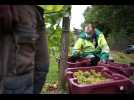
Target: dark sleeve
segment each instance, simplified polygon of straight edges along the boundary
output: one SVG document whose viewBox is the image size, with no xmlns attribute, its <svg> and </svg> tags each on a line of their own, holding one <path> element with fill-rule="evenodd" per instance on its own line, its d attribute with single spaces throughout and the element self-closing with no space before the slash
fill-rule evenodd
<svg viewBox="0 0 134 100">
<path fill-rule="evenodd" d="M 40 15 L 42 14 L 36 14 L 38 15 L 37 18 L 38 23 L 37 26 L 37 34 L 39 34 L 39 37 L 36 44 L 36 48 L 35 61 L 35 66 L 34 81 L 34 92 L 35 94 L 39 94 L 41 91 L 46 80 L 46 78 L 48 71 L 49 67 L 49 63 L 48 48 L 47 35 L 45 31 L 45 26 L 43 18 L 44 17 Z"/>
<path fill-rule="evenodd" d="M 37 47 L 36 49 L 35 62 L 37 67 L 38 65 L 39 69 L 37 69 L 43 71 L 48 72 L 49 61 L 48 48 L 48 40 L 47 42 L 48 38 L 47 40 L 47 35 L 45 31 L 45 26 L 43 16 L 39 16 L 38 19 L 37 31 L 39 35 L 39 39 L 37 40 L 36 47 Z"/>
</svg>

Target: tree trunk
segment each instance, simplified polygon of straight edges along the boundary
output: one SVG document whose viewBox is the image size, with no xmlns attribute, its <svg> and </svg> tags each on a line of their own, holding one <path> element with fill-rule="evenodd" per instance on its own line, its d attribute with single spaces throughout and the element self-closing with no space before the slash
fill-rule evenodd
<svg viewBox="0 0 134 100">
<path fill-rule="evenodd" d="M 60 62 L 59 77 L 59 89 L 66 89 L 65 85 L 66 81 L 65 83 L 65 77 L 64 72 L 67 66 L 66 62 L 68 57 L 68 53 L 69 41 L 69 37 L 70 23 L 70 18 L 69 17 L 65 17 L 63 18 L 62 29 L 63 29 L 61 37 L 61 47 Z"/>
</svg>

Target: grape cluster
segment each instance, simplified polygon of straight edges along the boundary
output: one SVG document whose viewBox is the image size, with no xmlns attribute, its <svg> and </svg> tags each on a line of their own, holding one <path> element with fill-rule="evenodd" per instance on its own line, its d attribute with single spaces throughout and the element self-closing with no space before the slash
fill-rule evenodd
<svg viewBox="0 0 134 100">
<path fill-rule="evenodd" d="M 78 71 L 73 73 L 74 78 L 78 79 L 77 80 L 77 83 L 80 84 L 94 84 L 104 82 L 107 80 L 100 72 L 96 72 L 96 71 L 92 69 L 93 70 L 88 71 L 84 71 L 78 70 Z"/>
</svg>

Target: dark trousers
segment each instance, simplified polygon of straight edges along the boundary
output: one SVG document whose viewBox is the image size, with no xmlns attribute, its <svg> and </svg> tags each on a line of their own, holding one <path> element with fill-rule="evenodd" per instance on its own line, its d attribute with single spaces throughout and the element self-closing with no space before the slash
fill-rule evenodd
<svg viewBox="0 0 134 100">
<path fill-rule="evenodd" d="M 46 72 L 40 72 L 35 74 L 38 75 L 35 81 L 33 81 L 33 72 L 30 73 L 18 76 L 10 77 L 6 77 L 4 81 L 4 87 L 3 91 L 4 90 L 2 94 L 38 94 L 40 93 L 46 79 Z"/>
<path fill-rule="evenodd" d="M 5 77 L 4 84 L 4 89 L 3 94 L 32 94 L 33 92 L 33 81 L 32 76 L 33 78 L 33 74 L 31 71 L 30 73 L 22 75 L 15 76 Z"/>
<path fill-rule="evenodd" d="M 33 81 L 35 81 L 34 84 L 34 92 L 33 90 L 34 94 L 39 94 L 41 91 L 45 82 L 47 74 L 46 72 L 36 72 L 36 77 L 35 75 L 36 79 Z"/>
</svg>

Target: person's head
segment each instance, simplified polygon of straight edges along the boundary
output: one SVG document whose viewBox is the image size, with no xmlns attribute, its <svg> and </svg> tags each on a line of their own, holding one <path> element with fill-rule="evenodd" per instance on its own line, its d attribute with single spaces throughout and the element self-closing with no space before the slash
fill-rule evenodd
<svg viewBox="0 0 134 100">
<path fill-rule="evenodd" d="M 92 23 L 88 23 L 90 24 L 85 25 L 85 30 L 84 31 L 89 34 L 90 34 L 94 33 L 95 27 Z"/>
</svg>

